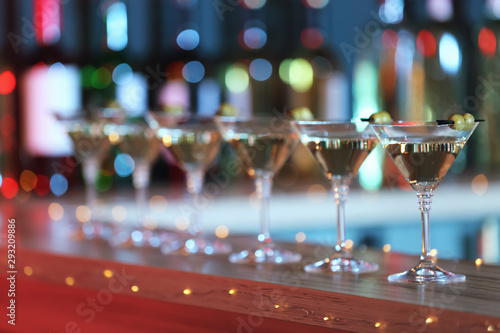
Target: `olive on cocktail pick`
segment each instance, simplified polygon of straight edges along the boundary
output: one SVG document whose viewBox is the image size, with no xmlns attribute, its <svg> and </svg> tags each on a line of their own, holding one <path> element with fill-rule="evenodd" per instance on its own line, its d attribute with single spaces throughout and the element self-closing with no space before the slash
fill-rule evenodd
<svg viewBox="0 0 500 333">
<path fill-rule="evenodd" d="M 458 114 L 452 114 L 448 119 L 449 121 L 453 121 L 453 124 L 450 124 L 449 127 L 456 130 L 463 130 L 465 126 L 465 120 L 463 116 Z"/>
<path fill-rule="evenodd" d="M 465 113 L 462 117 L 464 118 L 464 122 L 465 124 L 463 130 L 467 131 L 472 129 L 474 125 L 475 121 L 475 119 L 473 115 L 469 113 Z"/>
<path fill-rule="evenodd" d="M 370 123 L 381 124 L 387 124 L 392 122 L 392 120 L 391 116 L 388 112 L 384 111 L 380 111 L 380 112 L 375 113 L 370 116 L 369 121 Z"/>
<path fill-rule="evenodd" d="M 314 120 L 314 116 L 309 108 L 305 107 L 301 107 L 299 108 L 295 108 L 290 111 L 290 113 L 294 120 L 308 121 L 313 120 Z"/>
<path fill-rule="evenodd" d="M 221 116 L 236 117 L 240 115 L 240 113 L 238 109 L 233 105 L 229 103 L 222 103 L 220 107 L 216 114 L 217 116 Z"/>
</svg>

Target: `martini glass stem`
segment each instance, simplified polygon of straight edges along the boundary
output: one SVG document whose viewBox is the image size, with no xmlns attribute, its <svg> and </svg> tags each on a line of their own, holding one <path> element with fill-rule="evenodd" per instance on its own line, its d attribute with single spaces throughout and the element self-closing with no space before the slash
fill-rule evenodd
<svg viewBox="0 0 500 333">
<path fill-rule="evenodd" d="M 345 203 L 347 199 L 349 190 L 349 185 L 342 185 L 334 184 L 333 187 L 334 196 L 337 207 L 337 244 L 335 247 L 336 252 L 335 257 L 339 257 L 343 258 L 350 257 L 350 253 L 345 247 Z"/>
<path fill-rule="evenodd" d="M 430 237 L 430 227 L 429 212 L 431 208 L 433 192 L 429 191 L 423 190 L 425 191 L 418 191 L 417 194 L 419 206 L 421 212 L 422 226 L 422 248 L 421 261 L 432 262 L 431 254 Z"/>
<path fill-rule="evenodd" d="M 91 213 L 91 219 L 88 223 L 92 226 L 90 233 L 84 231 L 89 230 L 82 225 L 82 230 L 84 234 L 88 237 L 93 237 L 100 231 L 95 229 L 100 227 L 95 219 L 95 204 L 97 197 L 97 190 L 95 184 L 96 179 L 99 168 L 99 158 L 92 156 L 90 156 L 83 161 L 83 176 L 85 184 L 86 205 L 89 209 Z"/>
<path fill-rule="evenodd" d="M 139 160 L 136 165 L 132 176 L 133 180 L 133 185 L 135 189 L 135 196 L 137 211 L 137 226 L 142 229 L 144 228 L 143 222 L 146 214 L 147 208 L 147 188 L 149 184 L 150 171 L 148 162 L 143 160 Z"/>
<path fill-rule="evenodd" d="M 186 176 L 187 188 L 190 197 L 191 203 L 190 226 L 189 233 L 196 238 L 201 237 L 202 232 L 201 211 L 201 193 L 203 188 L 204 172 L 203 170 L 192 170 L 187 172 Z"/>
<path fill-rule="evenodd" d="M 268 246 L 272 240 L 270 234 L 270 196 L 272 191 L 272 187 L 273 183 L 272 174 L 268 173 L 263 173 L 265 174 L 258 175 L 255 180 L 256 193 L 260 204 L 260 234 L 258 238 L 259 241 L 263 247 Z"/>
</svg>

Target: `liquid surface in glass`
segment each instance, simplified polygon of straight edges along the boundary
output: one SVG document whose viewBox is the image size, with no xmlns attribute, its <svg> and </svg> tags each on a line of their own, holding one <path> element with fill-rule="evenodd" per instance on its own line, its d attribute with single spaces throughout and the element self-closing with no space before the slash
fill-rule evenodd
<svg viewBox="0 0 500 333">
<path fill-rule="evenodd" d="M 379 139 L 373 138 L 364 139 L 362 138 L 354 138 L 340 139 L 320 137 L 308 137 L 306 142 L 304 142 L 306 146 L 310 151 L 329 180 L 333 177 L 348 176 L 355 177 L 359 169 L 363 162 L 369 154 L 377 145 Z"/>
<path fill-rule="evenodd" d="M 229 142 L 240 159 L 249 176 L 254 178 L 257 172 L 264 172 L 275 173 L 280 170 L 288 158 L 299 141 L 298 135 L 294 133 L 282 134 L 254 134 L 242 133 L 236 135 Z"/>
<path fill-rule="evenodd" d="M 118 145 L 121 152 L 126 153 L 135 158 L 143 159 L 151 163 L 155 160 L 161 146 L 161 143 L 156 137 L 153 133 L 146 131 L 142 133 L 129 133 L 122 135 L 120 135 Z"/>
<path fill-rule="evenodd" d="M 170 135 L 165 135 L 162 140 L 169 153 L 182 169 L 187 171 L 196 170 L 206 170 L 210 166 L 217 156 L 219 151 L 221 140 L 221 136 L 219 132 L 215 131 L 207 131 L 191 132 L 183 131 L 179 133 Z"/>
<path fill-rule="evenodd" d="M 397 142 L 385 144 L 385 148 L 410 184 L 423 183 L 431 183 L 440 181 L 445 175 L 464 146 L 466 141 L 458 141 L 454 138 L 443 138 L 435 141 L 414 143 L 410 142 Z"/>
</svg>

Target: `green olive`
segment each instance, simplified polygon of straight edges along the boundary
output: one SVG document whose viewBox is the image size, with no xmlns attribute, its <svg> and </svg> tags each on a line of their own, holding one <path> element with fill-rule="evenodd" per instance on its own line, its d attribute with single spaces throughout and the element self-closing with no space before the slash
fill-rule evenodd
<svg viewBox="0 0 500 333">
<path fill-rule="evenodd" d="M 465 124 L 463 130 L 468 131 L 472 129 L 474 125 L 475 121 L 475 119 L 473 115 L 469 113 L 465 113 L 463 116 Z"/>
<path fill-rule="evenodd" d="M 219 116 L 224 116 L 235 117 L 239 116 L 240 112 L 239 111 L 236 107 L 229 103 L 222 103 L 220 107 L 216 114 Z"/>
<path fill-rule="evenodd" d="M 381 124 L 386 124 L 391 122 L 393 120 L 392 119 L 389 113 L 385 111 L 382 111 L 375 113 L 370 116 L 369 121 L 370 123 Z"/>
<path fill-rule="evenodd" d="M 381 121 L 380 121 L 382 124 L 386 124 L 391 123 L 392 119 L 390 114 L 389 113 L 385 111 L 381 111 L 380 113 L 379 111 L 379 116 L 381 117 Z"/>
<path fill-rule="evenodd" d="M 298 120 L 307 121 L 314 120 L 314 116 L 309 108 L 305 107 L 299 107 L 301 108 L 296 108 L 291 110 L 291 112 L 290 112 L 294 120 Z"/>
<path fill-rule="evenodd" d="M 382 119 L 381 114 L 382 113 L 378 112 L 373 114 L 369 117 L 369 122 L 371 123 L 380 124 Z"/>
<path fill-rule="evenodd" d="M 447 119 L 454 122 L 452 123 L 454 124 L 450 124 L 449 127 L 456 130 L 463 130 L 465 126 L 465 122 L 464 117 L 458 114 L 454 114 Z"/>
</svg>

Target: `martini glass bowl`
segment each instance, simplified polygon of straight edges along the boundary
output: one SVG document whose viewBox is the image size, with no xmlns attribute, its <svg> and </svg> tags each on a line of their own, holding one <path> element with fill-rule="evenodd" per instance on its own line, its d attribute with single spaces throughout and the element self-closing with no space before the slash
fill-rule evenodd
<svg viewBox="0 0 500 333">
<path fill-rule="evenodd" d="M 371 129 L 367 127 L 367 123 L 359 122 L 313 121 L 299 121 L 295 123 L 301 135 L 301 141 L 306 146 L 325 175 L 332 185 L 332 190 L 337 208 L 337 241 L 333 255 L 315 263 L 305 266 L 304 271 L 321 274 L 346 272 L 355 273 L 366 273 L 378 270 L 378 265 L 354 258 L 350 250 L 345 245 L 345 203 L 348 196 L 350 184 L 357 174 L 359 169 L 364 161 L 377 144 L 378 140 Z"/>
<path fill-rule="evenodd" d="M 300 140 L 290 121 L 276 117 L 260 117 L 244 119 L 232 117 L 218 117 L 216 120 L 224 137 L 238 157 L 243 167 L 247 173 L 254 181 L 260 209 L 260 233 L 258 237 L 258 245 L 254 248 L 231 254 L 229 258 L 230 262 L 250 264 L 267 263 L 281 264 L 297 262 L 301 260 L 301 254 L 280 249 L 273 244 L 270 232 L 270 222 L 269 207 L 274 175 L 282 168 Z"/>
<path fill-rule="evenodd" d="M 132 180 L 135 191 L 136 217 L 134 225 L 130 228 L 119 230 L 110 241 L 111 245 L 124 247 L 133 246 L 142 246 L 148 244 L 152 246 L 159 246 L 159 237 L 146 227 L 147 208 L 148 204 L 147 191 L 150 181 L 150 167 L 157 157 L 161 147 L 161 143 L 156 137 L 155 133 L 148 125 L 143 117 L 129 117 L 105 126 L 105 133 L 109 139 L 110 143 L 118 146 L 120 153 L 127 154 L 133 159 L 135 165 L 132 174 Z"/>
<path fill-rule="evenodd" d="M 189 213 L 189 236 L 187 240 L 181 242 L 175 241 L 169 242 L 162 245 L 162 252 L 166 254 L 179 254 L 183 255 L 196 254 L 212 255 L 229 253 L 232 249 L 230 245 L 219 240 L 210 241 L 203 236 L 202 231 L 201 213 L 204 208 L 203 187 L 206 170 L 211 167 L 218 156 L 222 139 L 220 131 L 212 119 L 185 115 L 167 115 L 163 113 L 151 112 L 148 117 L 149 126 L 155 131 L 157 136 L 162 141 L 162 147 L 166 152 L 168 159 L 175 162 L 186 174 L 186 186 L 191 200 L 189 204 L 182 209 Z"/>
<path fill-rule="evenodd" d="M 98 238 L 107 239 L 109 236 L 104 224 L 99 221 L 96 217 L 96 209 L 95 204 L 97 197 L 97 190 L 95 186 L 96 178 L 100 168 L 100 164 L 109 151 L 110 147 L 109 142 L 104 133 L 104 126 L 114 117 L 120 112 L 113 109 L 102 109 L 104 110 L 86 112 L 82 111 L 69 115 L 65 115 L 55 114 L 56 119 L 63 125 L 73 144 L 73 155 L 77 164 L 82 164 L 83 176 L 85 187 L 86 206 L 90 209 L 90 220 L 81 224 L 80 226 L 70 237 L 75 240 L 80 240 Z"/>
<path fill-rule="evenodd" d="M 463 282 L 467 278 L 463 275 L 455 274 L 442 269 L 433 262 L 431 257 L 429 212 L 431 208 L 433 193 L 477 126 L 478 122 L 466 126 L 461 130 L 454 129 L 452 125 L 439 125 L 429 122 L 397 122 L 389 125 L 371 125 L 384 148 L 411 186 L 416 192 L 421 213 L 422 229 L 422 252 L 419 263 L 408 271 L 388 276 L 389 282 L 431 283 L 440 283 Z"/>
</svg>

